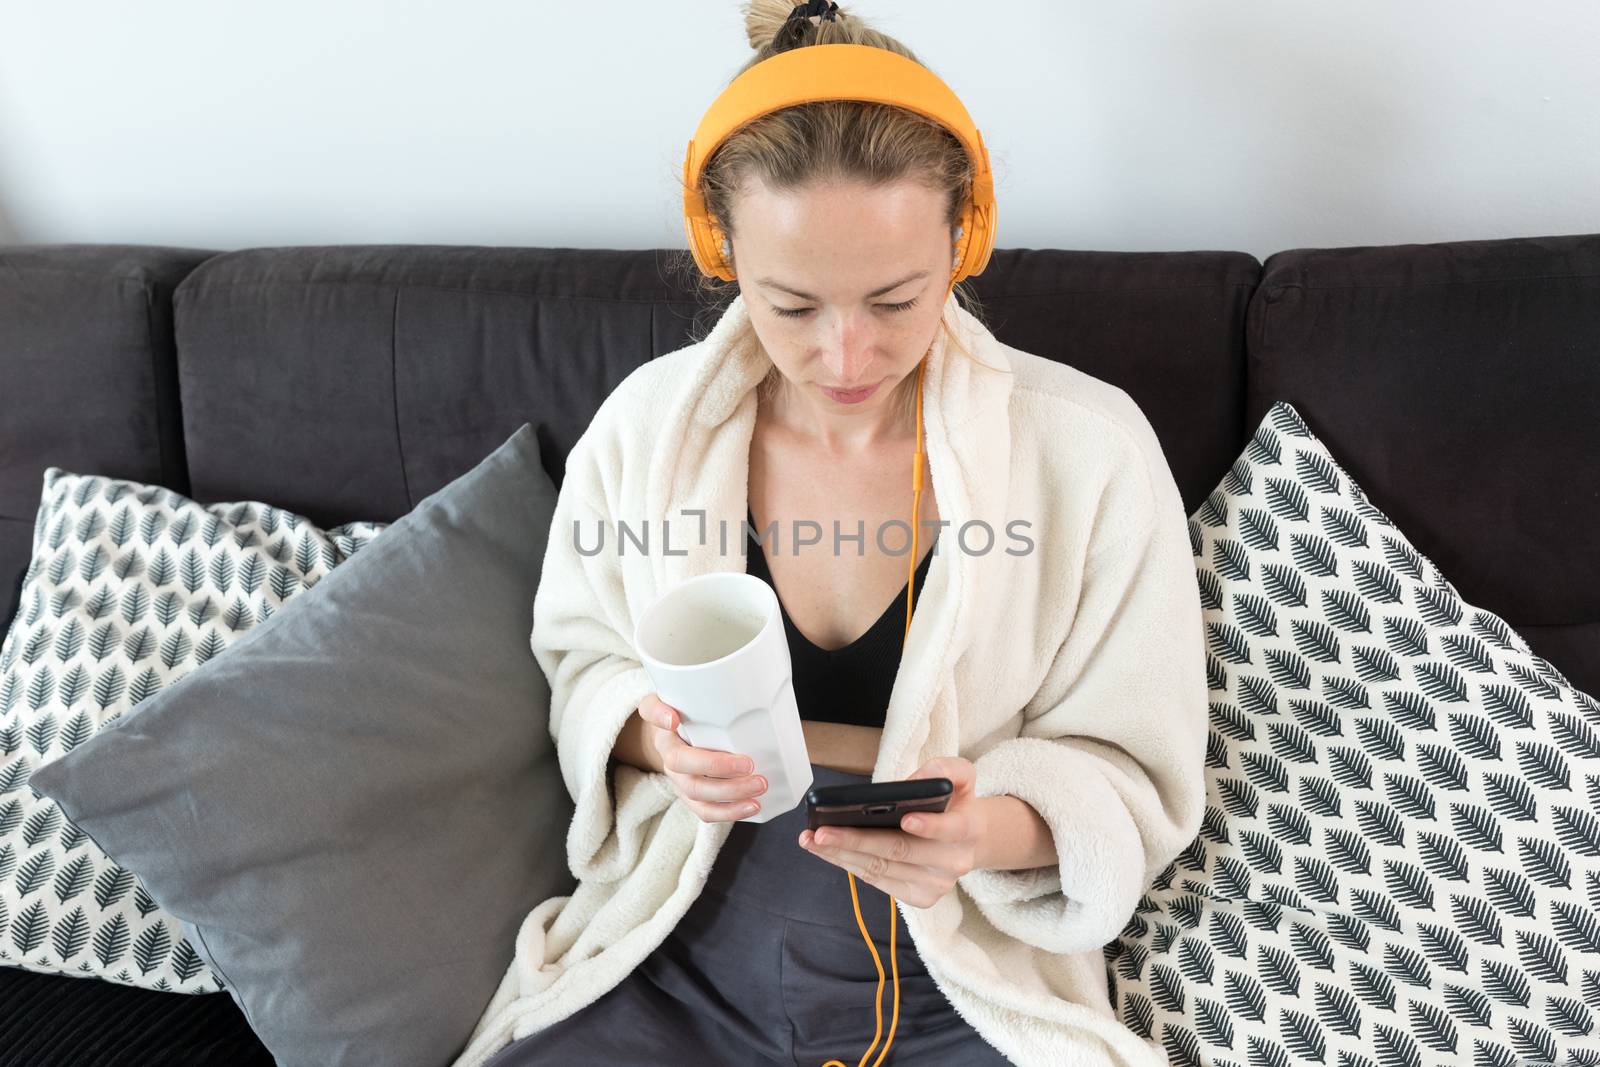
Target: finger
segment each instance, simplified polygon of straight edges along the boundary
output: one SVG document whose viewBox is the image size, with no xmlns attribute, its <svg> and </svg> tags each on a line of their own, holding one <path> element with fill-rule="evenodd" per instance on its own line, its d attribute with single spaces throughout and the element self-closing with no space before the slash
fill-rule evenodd
<svg viewBox="0 0 1600 1067">
<path fill-rule="evenodd" d="M 976 775 L 974 765 L 966 758 L 956 756 L 936 757 L 928 761 L 909 777 L 914 778 L 944 777 L 950 779 L 953 793 L 959 795 L 966 789 L 975 787 Z"/>
<path fill-rule="evenodd" d="M 678 751 L 687 747 L 686 743 L 672 731 L 666 731 L 652 725 L 646 727 L 646 743 L 653 746 L 660 760 L 664 772 L 670 773 L 677 758 Z"/>
<path fill-rule="evenodd" d="M 736 821 L 758 813 L 760 809 L 758 801 L 737 801 L 724 803 L 714 802 L 691 801 L 686 799 L 685 803 L 705 822 Z"/>
<path fill-rule="evenodd" d="M 743 754 L 714 749 L 702 748 L 684 743 L 674 750 L 675 763 L 669 768 L 680 773 L 713 778 L 738 778 L 752 774 L 754 770 L 753 760 Z"/>
<path fill-rule="evenodd" d="M 934 757 L 926 762 L 908 777 L 915 778 L 944 777 L 953 777 L 962 772 L 952 764 L 968 762 L 955 757 Z"/>
<path fill-rule="evenodd" d="M 958 869 L 964 860 L 967 849 L 961 844 L 922 839 L 893 829 L 827 826 L 818 829 L 813 841 L 814 848 L 878 857 L 893 863 L 937 868 Z"/>
<path fill-rule="evenodd" d="M 644 729 L 644 743 L 646 747 L 653 750 L 663 772 L 669 773 L 672 765 L 676 758 L 676 750 L 684 746 L 684 742 L 671 731 L 664 731 L 652 725 L 647 724 Z"/>
<path fill-rule="evenodd" d="M 688 775 L 678 777 L 678 789 L 686 796 L 695 800 L 725 802 L 759 801 L 759 797 L 767 791 L 768 783 L 759 774 L 730 779 Z"/>
<path fill-rule="evenodd" d="M 970 812 L 965 810 L 956 811 L 908 813 L 901 818 L 900 829 L 921 839 L 956 843 L 970 840 L 976 833 Z"/>
<path fill-rule="evenodd" d="M 813 845 L 810 850 L 815 855 L 844 869 L 886 893 L 897 896 L 916 890 L 919 882 L 930 877 L 927 869 L 917 865 L 899 863 L 875 856 L 849 850 Z"/>
<path fill-rule="evenodd" d="M 653 725 L 666 730 L 675 731 L 681 723 L 681 713 L 675 708 L 661 700 L 656 694 L 651 694 L 641 706 L 641 714 Z"/>
</svg>

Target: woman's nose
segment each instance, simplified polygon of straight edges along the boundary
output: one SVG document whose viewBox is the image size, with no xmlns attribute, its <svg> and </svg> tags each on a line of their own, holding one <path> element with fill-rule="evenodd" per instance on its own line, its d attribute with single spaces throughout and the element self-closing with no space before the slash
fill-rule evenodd
<svg viewBox="0 0 1600 1067">
<path fill-rule="evenodd" d="M 871 361 L 875 338 L 872 324 L 852 314 L 842 314 L 835 318 L 825 343 L 827 354 L 824 362 L 840 384 L 861 384 L 858 380 Z"/>
</svg>

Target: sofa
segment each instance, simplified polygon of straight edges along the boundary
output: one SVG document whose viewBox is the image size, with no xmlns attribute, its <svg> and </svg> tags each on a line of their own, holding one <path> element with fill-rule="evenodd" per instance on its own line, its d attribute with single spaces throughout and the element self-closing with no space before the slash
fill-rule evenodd
<svg viewBox="0 0 1600 1067">
<path fill-rule="evenodd" d="M 230 251 L 127 245 L 62 244 L 0 247 L 0 621 L 15 614 L 47 466 L 159 484 L 200 501 L 269 500 L 328 527 L 356 520 L 393 521 L 470 468 L 525 422 L 535 427 L 546 472 L 559 486 L 564 458 L 601 400 L 634 368 L 707 332 L 721 299 L 696 285 L 682 251 L 424 246 L 287 247 Z M 1495 611 L 1581 691 L 1600 693 L 1600 233 L 1438 243 L 1280 250 L 1264 259 L 1234 251 L 1126 252 L 1001 248 L 972 282 L 991 330 L 1008 345 L 1070 364 L 1127 390 L 1155 427 L 1189 511 L 1202 507 L 1272 405 L 1288 400 L 1366 492 L 1470 602 Z M 226 992 L 185 996 L 0 966 L 0 1067 L 54 1063 L 273 1063 Z M 114 1032 L 134 1018 L 144 1033 L 138 1054 Z"/>
</svg>

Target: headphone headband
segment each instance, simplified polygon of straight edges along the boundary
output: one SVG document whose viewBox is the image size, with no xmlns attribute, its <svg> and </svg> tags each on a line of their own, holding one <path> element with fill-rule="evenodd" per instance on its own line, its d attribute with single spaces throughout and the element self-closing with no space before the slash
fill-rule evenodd
<svg viewBox="0 0 1600 1067">
<path fill-rule="evenodd" d="M 686 150 L 683 168 L 683 192 L 686 234 L 690 250 L 702 272 L 731 282 L 736 277 L 720 253 L 724 234 L 709 217 L 697 187 L 706 162 L 727 137 L 762 115 L 801 103 L 828 100 L 855 100 L 893 105 L 918 113 L 948 129 L 963 145 L 975 168 L 971 196 L 963 211 L 956 268 L 949 284 L 984 270 L 994 243 L 995 207 L 992 173 L 982 136 L 959 98 L 942 79 L 919 63 L 886 49 L 856 44 L 822 44 L 788 49 L 752 66 L 730 83 L 709 106 Z"/>
</svg>

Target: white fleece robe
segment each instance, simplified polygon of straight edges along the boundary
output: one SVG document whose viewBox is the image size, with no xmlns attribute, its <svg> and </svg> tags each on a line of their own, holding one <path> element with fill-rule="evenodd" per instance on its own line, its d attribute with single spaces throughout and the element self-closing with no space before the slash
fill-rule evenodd
<svg viewBox="0 0 1600 1067">
<path fill-rule="evenodd" d="M 1003 345 L 950 295 L 943 314 L 981 361 L 1010 373 L 977 368 L 937 330 L 924 382 L 925 448 L 943 526 L 893 687 L 872 781 L 900 780 L 934 757 L 957 754 L 975 762 L 977 795 L 1011 794 L 1028 802 L 1049 825 L 1059 864 L 1026 870 L 973 869 L 929 909 L 897 901 L 901 922 L 939 988 L 962 1017 L 1007 1057 L 1023 1067 L 1153 1067 L 1168 1062 L 1158 1043 L 1143 1041 L 1114 1017 L 1101 948 L 1118 934 L 1153 878 L 1196 836 L 1203 814 L 1208 702 L 1202 612 L 1181 498 L 1153 428 L 1127 392 L 1077 369 Z M 667 776 L 609 761 L 620 727 L 653 688 L 630 643 L 636 616 L 663 591 L 707 571 L 743 571 L 748 458 L 757 406 L 754 386 L 769 368 L 740 295 L 706 338 L 639 366 L 604 401 L 569 456 L 533 607 L 531 646 L 552 687 L 549 724 L 575 811 L 565 845 L 577 888 L 534 907 L 519 930 L 513 962 L 454 1067 L 476 1067 L 505 1045 L 582 1009 L 615 986 L 663 941 L 698 895 L 733 824 L 703 822 L 679 800 Z M 648 553 L 616 539 L 618 521 L 650 539 Z M 593 553 L 600 525 L 608 531 L 605 550 Z M 841 877 L 840 911 L 853 906 Z"/>
</svg>

